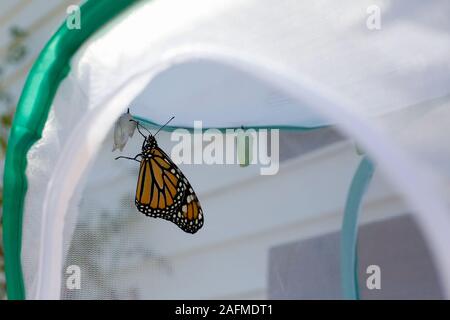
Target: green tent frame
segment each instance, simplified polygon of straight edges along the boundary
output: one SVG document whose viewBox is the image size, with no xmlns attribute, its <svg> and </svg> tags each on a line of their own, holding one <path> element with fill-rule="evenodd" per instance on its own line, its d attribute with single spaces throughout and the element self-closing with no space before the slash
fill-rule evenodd
<svg viewBox="0 0 450 320">
<path fill-rule="evenodd" d="M 8 142 L 4 174 L 3 232 L 5 259 L 5 268 L 8 298 L 15 300 L 25 299 L 25 290 L 21 262 L 22 226 L 24 203 L 27 187 L 26 169 L 27 165 L 27 154 L 33 144 L 41 138 L 43 129 L 47 120 L 51 105 L 60 84 L 70 71 L 70 62 L 72 57 L 86 40 L 121 13 L 125 11 L 132 5 L 143 0 L 97 0 L 85 2 L 80 8 L 82 15 L 82 29 L 69 29 L 64 22 L 46 45 L 35 62 L 28 76 L 17 107 Z M 356 253 L 358 216 L 362 199 L 373 174 L 373 166 L 368 158 L 364 157 L 353 179 L 349 192 L 345 209 L 341 241 L 341 277 L 344 297 L 348 299 L 358 299 L 357 262 Z M 299 130 L 308 130 L 317 129 L 322 127 L 309 128 L 298 126 L 265 126 L 269 129 L 273 128 Z M 168 126 L 167 130 L 173 129 Z"/>
</svg>

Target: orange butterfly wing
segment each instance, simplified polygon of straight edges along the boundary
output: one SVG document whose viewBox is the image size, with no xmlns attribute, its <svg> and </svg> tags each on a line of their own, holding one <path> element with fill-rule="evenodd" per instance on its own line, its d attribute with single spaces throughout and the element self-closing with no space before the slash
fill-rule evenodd
<svg viewBox="0 0 450 320">
<path fill-rule="evenodd" d="M 138 182 L 137 182 L 135 203 L 138 210 L 148 216 L 158 218 L 162 218 L 170 221 L 174 223 L 187 233 L 196 233 L 203 225 L 203 212 L 198 199 L 192 187 L 186 178 L 176 165 L 171 160 L 159 147 L 152 149 L 150 157 L 144 157 L 141 161 Z"/>
</svg>

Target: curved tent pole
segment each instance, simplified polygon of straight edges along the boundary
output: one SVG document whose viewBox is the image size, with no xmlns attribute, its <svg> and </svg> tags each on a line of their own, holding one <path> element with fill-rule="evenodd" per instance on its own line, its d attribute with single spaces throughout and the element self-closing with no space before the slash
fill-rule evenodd
<svg viewBox="0 0 450 320">
<path fill-rule="evenodd" d="M 358 232 L 358 219 L 362 201 L 372 178 L 374 171 L 374 165 L 368 157 L 364 156 L 359 165 L 352 180 L 348 193 L 343 219 L 341 232 L 340 251 L 340 267 L 342 292 L 345 299 L 350 299 L 355 300 L 359 299 L 358 278 L 357 244 Z"/>
<path fill-rule="evenodd" d="M 9 138 L 5 162 L 4 179 L 3 234 L 5 258 L 5 272 L 7 284 L 7 294 L 9 299 L 25 299 L 25 291 L 21 263 L 22 222 L 25 196 L 27 189 L 26 169 L 27 163 L 27 154 L 33 144 L 41 138 L 43 129 L 46 122 L 52 101 L 61 82 L 69 72 L 71 58 L 85 41 L 104 25 L 139 0 L 97 0 L 93 1 L 87 1 L 80 7 L 81 19 L 81 29 L 69 29 L 64 21 L 46 45 L 35 62 L 28 76 L 17 107 Z"/>
</svg>

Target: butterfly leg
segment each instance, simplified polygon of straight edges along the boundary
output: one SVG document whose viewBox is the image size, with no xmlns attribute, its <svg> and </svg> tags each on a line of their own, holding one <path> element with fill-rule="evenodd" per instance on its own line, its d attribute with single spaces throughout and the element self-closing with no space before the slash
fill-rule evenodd
<svg viewBox="0 0 450 320">
<path fill-rule="evenodd" d="M 135 161 L 139 162 L 141 161 L 136 159 L 140 156 L 143 157 L 141 156 L 143 155 L 139 154 L 134 157 L 134 158 L 122 156 L 116 157 L 115 160 L 122 159 L 134 160 Z"/>
</svg>

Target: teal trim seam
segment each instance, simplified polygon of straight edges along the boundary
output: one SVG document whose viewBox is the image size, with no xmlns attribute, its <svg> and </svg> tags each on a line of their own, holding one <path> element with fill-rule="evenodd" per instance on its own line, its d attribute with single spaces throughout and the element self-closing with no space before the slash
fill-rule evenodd
<svg viewBox="0 0 450 320">
<path fill-rule="evenodd" d="M 341 233 L 340 263 L 341 267 L 341 284 L 344 299 L 359 300 L 358 275 L 357 248 L 358 228 L 358 219 L 362 201 L 372 178 L 374 171 L 374 166 L 369 158 L 364 157 L 361 161 L 354 176 L 348 194 L 344 214 Z"/>
<path fill-rule="evenodd" d="M 330 127 L 330 125 L 306 126 L 282 125 L 267 125 L 263 126 L 247 126 L 225 127 L 203 127 L 202 130 L 204 131 L 210 129 L 217 129 L 223 132 L 228 129 L 253 129 L 257 130 L 262 129 L 277 129 L 285 131 L 310 131 Z M 140 116 L 132 115 L 133 118 L 138 121 L 145 124 L 158 129 L 161 125 L 149 119 Z M 164 131 L 171 132 L 178 129 L 185 129 L 189 131 L 193 131 L 194 127 L 180 126 L 171 126 L 167 125 L 161 130 Z"/>
<path fill-rule="evenodd" d="M 27 191 L 27 181 L 26 172 L 27 162 L 26 157 L 29 150 L 34 143 L 41 138 L 43 129 L 47 119 L 50 107 L 60 83 L 70 71 L 70 60 L 84 42 L 99 29 L 138 0 L 93 0 L 85 2 L 80 8 L 81 16 L 81 29 L 68 29 L 65 20 L 46 45 L 35 62 L 28 76 L 18 104 L 8 141 L 8 145 L 5 162 L 4 179 L 3 232 L 7 294 L 9 299 L 25 299 L 25 293 L 21 262 L 22 228 L 23 211 L 25 195 Z"/>
</svg>

